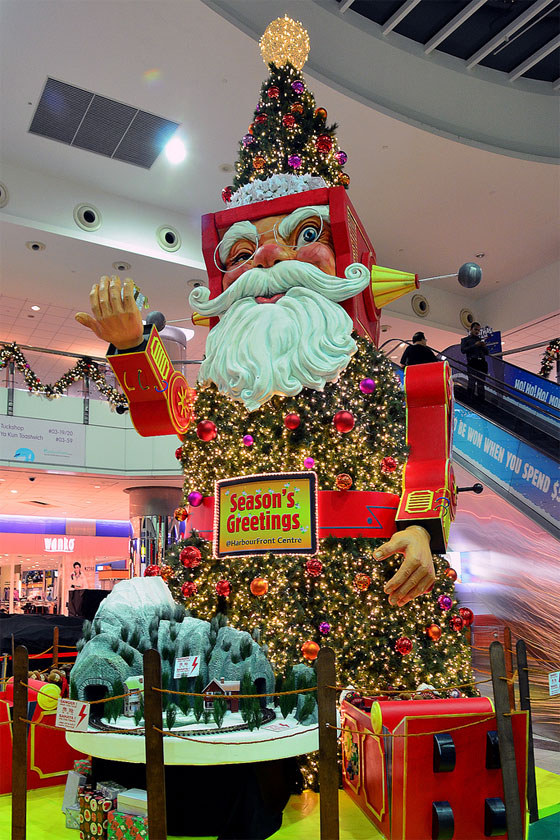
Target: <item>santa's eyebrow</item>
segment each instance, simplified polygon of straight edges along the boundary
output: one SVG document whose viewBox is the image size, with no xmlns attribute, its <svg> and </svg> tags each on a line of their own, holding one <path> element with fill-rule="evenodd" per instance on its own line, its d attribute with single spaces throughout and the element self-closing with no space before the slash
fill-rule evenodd
<svg viewBox="0 0 560 840">
<path fill-rule="evenodd" d="M 223 236 L 218 249 L 220 260 L 225 265 L 231 251 L 236 242 L 242 239 L 257 242 L 257 228 L 250 222 L 245 220 L 233 224 L 226 232 Z"/>
<path fill-rule="evenodd" d="M 306 206 L 295 210 L 278 224 L 278 232 L 285 242 L 296 228 L 303 222 L 314 217 L 318 217 L 326 221 L 330 221 L 330 215 L 328 206 Z"/>
</svg>

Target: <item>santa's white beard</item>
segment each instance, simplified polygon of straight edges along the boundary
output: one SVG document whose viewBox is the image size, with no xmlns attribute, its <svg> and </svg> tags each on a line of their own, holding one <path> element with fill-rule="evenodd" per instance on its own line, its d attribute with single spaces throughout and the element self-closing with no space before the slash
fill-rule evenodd
<svg viewBox="0 0 560 840">
<path fill-rule="evenodd" d="M 321 391 L 326 382 L 334 381 L 346 367 L 357 348 L 351 334 L 353 322 L 340 305 L 326 298 L 323 288 L 320 292 L 302 285 L 317 285 L 317 281 L 330 280 L 329 296 L 344 299 L 353 295 L 369 282 L 369 274 L 363 266 L 350 272 L 347 280 L 331 277 L 315 267 L 293 261 L 287 261 L 267 270 L 254 269 L 244 275 L 217 299 L 206 302 L 201 299 L 208 290 L 191 297 L 191 303 L 200 310 L 221 309 L 220 300 L 240 284 L 234 293 L 241 298 L 231 303 L 217 325 L 211 331 L 206 342 L 206 357 L 200 368 L 199 383 L 214 382 L 220 392 L 243 402 L 249 411 L 257 409 L 276 394 L 294 396 L 306 387 Z M 257 303 L 253 297 L 246 297 L 241 279 L 253 295 L 272 294 L 286 290 L 284 296 L 273 304 Z M 290 288 L 296 277 L 299 285 Z"/>
</svg>

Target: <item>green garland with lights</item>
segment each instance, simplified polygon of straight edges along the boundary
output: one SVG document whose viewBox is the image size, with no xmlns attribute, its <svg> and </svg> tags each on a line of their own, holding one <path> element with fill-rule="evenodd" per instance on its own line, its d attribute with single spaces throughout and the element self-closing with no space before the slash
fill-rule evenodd
<svg viewBox="0 0 560 840">
<path fill-rule="evenodd" d="M 548 379 L 550 375 L 554 362 L 557 361 L 560 356 L 560 338 L 555 338 L 547 346 L 543 355 L 539 375 Z"/>
<path fill-rule="evenodd" d="M 104 375 L 97 364 L 87 357 L 80 359 L 74 367 L 69 370 L 53 384 L 43 384 L 31 368 L 16 342 L 0 346 L 0 370 L 6 367 L 12 361 L 15 367 L 23 376 L 29 392 L 53 399 L 60 397 L 67 388 L 76 381 L 87 379 L 95 384 L 100 393 L 104 395 L 113 407 L 128 408 L 128 402 L 124 395 L 108 383 Z"/>
<path fill-rule="evenodd" d="M 184 603 L 195 616 L 208 619 L 217 612 L 225 612 L 234 627 L 250 631 L 265 647 L 278 675 L 302 659 L 301 645 L 308 640 L 335 648 L 339 680 L 372 690 L 393 689 L 413 690 L 423 682 L 440 688 L 473 682 L 470 654 L 465 635 L 450 628 L 449 619 L 459 614 L 448 563 L 436 556 L 437 579 L 433 591 L 400 608 L 390 606 L 382 587 L 400 566 L 400 557 L 377 563 L 372 554 L 382 539 L 321 539 L 317 558 L 323 566 L 319 576 L 309 574 L 306 556 L 273 554 L 213 559 L 211 545 L 192 532 L 188 539 L 175 544 L 166 554 L 165 576 L 175 599 Z M 388 361 L 368 340 L 356 337 L 359 349 L 337 382 L 326 385 L 322 392 L 305 389 L 295 398 L 276 397 L 258 411 L 249 414 L 240 404 L 220 395 L 213 385 L 200 391 L 196 403 L 197 420 L 211 420 L 219 430 L 216 438 L 206 443 L 196 435 L 196 424 L 189 429 L 180 453 L 185 477 L 184 504 L 192 491 L 212 496 L 216 479 L 239 475 L 304 469 L 304 459 L 312 456 L 320 490 L 335 490 L 339 474 L 351 475 L 353 489 L 400 492 L 402 469 L 406 460 L 403 391 Z M 356 420 L 353 430 L 343 435 L 334 428 L 333 415 L 340 410 L 350 411 Z M 181 564 L 180 553 L 188 545 L 200 549 L 200 563 L 187 569 Z M 249 586 L 255 578 L 265 578 L 269 590 L 259 597 L 252 594 Z M 394 647 L 402 636 L 412 640 L 412 652 L 402 656 Z M 363 394 L 358 385 L 365 377 L 375 379 L 376 388 L 373 394 Z M 293 412 L 302 421 L 294 432 L 287 428 L 283 419 Z M 448 594 L 454 603 L 447 612 L 438 608 L 438 597 Z M 355 587 L 358 574 L 367 575 L 372 581 L 364 592 Z M 434 642 L 425 631 L 432 624 L 441 626 L 441 638 Z M 232 590 L 227 597 L 217 594 L 216 585 L 227 580 Z M 196 584 L 196 591 L 186 598 L 181 589 L 187 581 Z M 242 440 L 250 434 L 254 442 L 248 447 Z M 383 468 L 390 457 L 392 472 Z"/>
</svg>

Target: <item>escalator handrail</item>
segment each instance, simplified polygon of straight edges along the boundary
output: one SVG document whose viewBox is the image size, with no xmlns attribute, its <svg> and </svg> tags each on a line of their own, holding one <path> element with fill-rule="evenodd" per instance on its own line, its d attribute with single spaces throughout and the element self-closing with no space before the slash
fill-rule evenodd
<svg viewBox="0 0 560 840">
<path fill-rule="evenodd" d="M 530 397 L 534 402 L 530 402 L 523 397 L 513 386 L 509 386 L 489 375 L 486 375 L 486 382 L 499 393 L 508 397 L 514 397 L 516 401 L 522 404 L 556 422 L 560 419 L 560 412 L 557 408 L 550 411 L 551 407 L 537 397 Z M 459 360 L 451 359 L 446 355 L 447 351 L 440 351 L 426 345 L 437 357 L 448 361 L 451 367 L 456 369 L 462 373 L 467 374 L 467 363 Z M 387 351 L 383 351 L 385 346 L 393 342 L 399 345 L 405 344 L 409 346 L 413 346 L 413 342 L 405 339 L 391 338 L 382 343 L 378 349 L 382 351 L 389 358 Z M 451 345 L 449 349 L 459 345 Z"/>
</svg>

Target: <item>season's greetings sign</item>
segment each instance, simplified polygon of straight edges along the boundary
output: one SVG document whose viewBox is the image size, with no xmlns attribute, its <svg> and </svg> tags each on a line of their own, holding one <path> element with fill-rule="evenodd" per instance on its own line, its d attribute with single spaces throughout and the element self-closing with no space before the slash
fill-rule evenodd
<svg viewBox="0 0 560 840">
<path fill-rule="evenodd" d="M 279 473 L 237 477 L 216 482 L 216 496 L 214 530 L 214 553 L 217 557 L 240 555 L 274 553 L 302 553 L 315 554 L 317 550 L 317 478 L 314 472 L 299 473 Z"/>
</svg>

